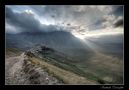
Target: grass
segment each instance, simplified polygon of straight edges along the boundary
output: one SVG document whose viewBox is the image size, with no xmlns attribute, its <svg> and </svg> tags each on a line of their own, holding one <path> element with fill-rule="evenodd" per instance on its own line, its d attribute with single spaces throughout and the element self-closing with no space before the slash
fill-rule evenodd
<svg viewBox="0 0 129 90">
<path fill-rule="evenodd" d="M 103 65 L 103 63 L 100 67 L 100 64 L 97 64 L 97 67 L 96 64 L 92 63 L 91 62 L 88 66 L 88 63 L 84 63 L 86 64 L 84 65 L 88 67 L 84 67 L 84 68 L 80 66 L 77 64 L 77 65 L 72 63 L 67 60 L 63 60 L 63 61 L 62 63 L 62 58 L 57 58 L 56 60 L 56 56 L 54 59 L 53 57 L 53 60 L 48 59 L 52 62 L 55 61 L 57 61 L 57 63 L 55 63 L 55 65 L 66 70 L 71 71 L 74 73 L 87 78 L 87 79 L 96 81 L 101 84 L 104 84 L 117 83 L 115 82 L 114 81 L 113 75 L 112 74 L 116 72 L 117 74 L 115 75 L 118 79 L 119 77 L 117 75 L 118 73 L 117 71 L 113 71 L 111 70 L 113 69 L 109 70 L 109 66 L 107 65 Z M 113 81 L 106 80 L 102 79 L 106 77 L 108 77 L 113 78 Z M 118 64 L 117 62 L 120 60 L 115 60 L 112 62 L 114 66 L 114 64 Z M 119 82 L 118 80 L 117 84 Z M 91 65 L 92 64 L 94 65 Z"/>
<path fill-rule="evenodd" d="M 64 61 L 64 58 L 59 57 L 55 55 L 49 55 L 45 58 L 49 59 L 49 61 L 46 61 L 54 65 L 56 65 L 56 66 L 66 70 L 74 72 L 74 73 L 82 76 L 87 78 L 91 80 L 96 80 L 97 82 L 97 77 L 91 73 L 87 72 L 89 73 L 85 73 L 84 70 L 80 69 L 79 67 L 74 64 L 70 62 L 68 62 L 70 61 L 65 59 Z"/>
<path fill-rule="evenodd" d="M 98 77 L 89 72 L 87 72 L 85 73 L 83 69 L 79 69 L 81 68 L 75 65 L 70 62 L 68 61 L 70 60 L 63 60 L 64 58 L 59 57 L 61 58 L 57 57 L 55 56 L 57 55 L 51 56 L 50 55 L 46 58 L 49 59 L 49 63 L 54 64 L 52 65 L 56 65 L 56 66 L 61 68 L 72 72 L 81 76 L 85 77 L 90 80 L 98 81 Z M 59 59 L 60 59 L 60 60 L 59 61 Z M 63 61 L 63 62 L 62 63 L 62 61 Z"/>
<path fill-rule="evenodd" d="M 42 60 L 40 60 L 35 57 L 30 58 L 29 56 L 29 60 L 33 63 L 41 66 L 41 67 L 46 69 L 47 71 L 48 72 L 52 74 L 62 80 L 64 83 L 69 84 L 97 84 L 97 82 L 90 80 L 89 80 L 84 77 L 83 77 L 71 72 L 58 67 L 48 63 Z"/>
<path fill-rule="evenodd" d="M 17 56 L 21 54 L 23 52 L 15 48 L 6 48 L 6 55 L 9 56 Z"/>
<path fill-rule="evenodd" d="M 89 72 L 85 72 L 84 68 L 81 68 L 70 62 L 68 61 L 70 60 L 64 60 L 64 58 L 60 57 L 57 56 L 52 54 L 53 55 L 50 55 L 46 57 L 44 58 L 46 59 L 39 58 L 42 59 L 42 61 L 44 61 L 58 67 L 63 69 L 74 73 L 82 77 L 84 77 L 88 79 L 89 80 L 95 81 L 99 83 L 98 81 L 101 79 L 97 76 L 95 76 L 95 74 L 88 71 Z M 40 57 L 36 57 L 38 58 Z"/>
</svg>

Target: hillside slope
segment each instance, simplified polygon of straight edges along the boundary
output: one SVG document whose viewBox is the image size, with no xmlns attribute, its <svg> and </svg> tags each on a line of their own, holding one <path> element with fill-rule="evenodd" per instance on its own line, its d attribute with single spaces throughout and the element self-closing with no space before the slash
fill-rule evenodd
<svg viewBox="0 0 129 90">
<path fill-rule="evenodd" d="M 33 84 L 49 85 L 72 84 L 97 84 L 97 82 L 90 80 L 89 80 L 84 77 L 78 75 L 70 71 L 68 71 L 64 69 L 60 68 L 57 66 L 45 61 L 47 61 L 45 57 L 44 59 L 46 60 L 41 60 L 41 59 L 34 56 L 30 56 L 23 52 L 20 56 L 13 56 L 13 55 L 6 57 L 5 66 L 6 66 L 5 71 L 5 84 L 9 85 L 12 84 L 24 85 Z M 14 53 L 13 51 L 12 53 Z"/>
<path fill-rule="evenodd" d="M 90 80 L 97 82 L 101 84 L 112 84 L 117 83 L 119 84 L 123 82 L 123 61 L 118 59 L 117 57 L 113 57 L 102 54 L 103 53 L 96 52 L 96 54 L 93 54 L 91 58 L 88 59 L 90 60 L 86 60 L 82 62 L 81 61 L 79 62 L 75 60 L 75 59 L 68 56 L 51 48 L 49 48 L 45 46 L 38 46 L 36 49 L 36 47 L 31 49 L 25 53 L 31 57 L 35 57 L 39 59 L 43 62 L 45 61 L 46 62 L 62 69 L 66 70 L 70 72 L 72 72 L 80 76 L 80 77 L 84 77 Z"/>
<path fill-rule="evenodd" d="M 23 52 L 21 55 L 17 56 L 14 55 L 14 52 L 9 51 L 7 52 L 10 52 L 11 57 L 10 55 L 9 57 L 6 53 L 7 58 L 6 56 L 5 63 L 5 84 L 8 85 L 13 85 L 11 84 L 18 85 L 27 85 L 34 84 L 49 85 L 56 85 L 62 84 L 64 83 L 60 80 L 59 80 L 50 74 L 44 69 L 43 69 L 39 66 L 30 62 L 28 59 L 25 59 L 25 56 Z M 15 53 L 16 55 L 16 52 Z"/>
</svg>

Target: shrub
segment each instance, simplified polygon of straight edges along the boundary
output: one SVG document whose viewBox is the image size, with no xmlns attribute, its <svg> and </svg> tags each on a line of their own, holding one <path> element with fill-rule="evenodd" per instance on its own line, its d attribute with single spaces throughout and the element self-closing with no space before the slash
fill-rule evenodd
<svg viewBox="0 0 129 90">
<path fill-rule="evenodd" d="M 104 84 L 105 84 L 105 81 L 101 79 L 96 80 L 99 82 L 97 83 Z"/>
</svg>

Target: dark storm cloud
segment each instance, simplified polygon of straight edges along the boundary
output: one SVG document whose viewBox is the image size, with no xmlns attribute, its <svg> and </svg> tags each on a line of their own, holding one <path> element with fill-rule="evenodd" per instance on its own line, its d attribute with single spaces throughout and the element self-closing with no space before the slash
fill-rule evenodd
<svg viewBox="0 0 129 90">
<path fill-rule="evenodd" d="M 123 19 L 119 19 L 114 25 L 114 27 L 124 26 L 123 25 Z"/>
<path fill-rule="evenodd" d="M 114 20 L 115 22 L 113 25 L 113 27 L 117 28 L 117 27 L 121 26 L 122 28 L 123 24 L 123 17 L 124 6 L 114 6 L 114 11 L 111 13 L 117 18 Z M 122 17 L 122 18 L 119 19 L 119 17 Z"/>
<path fill-rule="evenodd" d="M 116 6 L 115 10 L 112 12 L 117 16 L 122 16 L 123 14 L 124 6 Z"/>
<path fill-rule="evenodd" d="M 6 22 L 13 26 L 15 26 L 17 28 L 18 27 L 21 31 L 22 32 L 35 32 L 46 31 L 50 31 L 48 30 L 52 31 L 57 29 L 56 26 L 51 25 L 47 26 L 48 25 L 43 25 L 35 18 L 33 14 L 27 14 L 26 12 L 18 13 L 14 13 L 10 8 L 6 7 Z"/>
<path fill-rule="evenodd" d="M 14 16 L 15 16 L 11 9 L 7 7 L 6 8 L 6 13 L 5 11 L 7 20 L 9 18 L 13 18 L 14 19 L 13 15 Z"/>
<path fill-rule="evenodd" d="M 31 30 L 32 31 L 41 30 L 39 21 L 36 20 L 33 15 L 32 15 L 25 13 L 14 13 L 10 8 L 6 7 L 6 19 L 8 23 L 17 27 L 23 28 L 22 29 L 22 31 L 30 31 Z"/>
</svg>

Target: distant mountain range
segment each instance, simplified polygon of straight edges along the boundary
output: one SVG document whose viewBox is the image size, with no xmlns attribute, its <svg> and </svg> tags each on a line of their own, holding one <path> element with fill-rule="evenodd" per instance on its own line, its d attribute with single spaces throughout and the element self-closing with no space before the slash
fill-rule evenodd
<svg viewBox="0 0 129 90">
<path fill-rule="evenodd" d="M 86 38 L 85 40 L 90 43 L 95 47 L 97 46 L 98 47 L 97 50 L 98 51 L 104 54 L 106 54 L 116 56 L 121 58 L 122 60 L 123 58 L 123 57 L 124 43 L 123 45 L 124 41 L 124 35 L 123 34 L 119 34 L 117 35 L 108 35 L 95 38 L 95 37 Z"/>
<path fill-rule="evenodd" d="M 17 48 L 21 50 L 28 50 L 39 45 L 45 45 L 51 48 L 53 48 L 58 51 L 75 58 L 81 60 L 85 56 L 89 57 L 89 54 L 93 54 L 92 50 L 77 38 L 70 33 L 69 32 L 61 31 L 55 31 L 51 32 L 37 32 L 33 33 L 35 32 L 30 33 L 32 32 L 27 32 L 16 34 L 11 34 L 7 33 L 6 36 L 6 46 L 9 47 Z"/>
<path fill-rule="evenodd" d="M 63 31 L 54 31 L 50 32 L 24 32 L 16 34 L 12 34 L 6 33 L 6 47 L 17 48 L 24 51 L 35 47 L 39 45 L 45 45 L 56 50 L 61 52 L 67 55 L 69 55 L 78 59 L 83 60 L 83 56 L 88 57 L 92 56 L 93 53 L 94 55 L 94 49 L 93 49 L 79 39 L 77 38 L 69 32 Z M 84 39 L 89 43 L 90 46 L 93 45 L 93 47 L 99 47 L 98 51 L 102 52 L 103 53 L 117 56 L 121 58 L 123 57 L 123 35 L 112 35 L 107 36 L 104 36 L 97 38 L 92 37 Z"/>
</svg>

